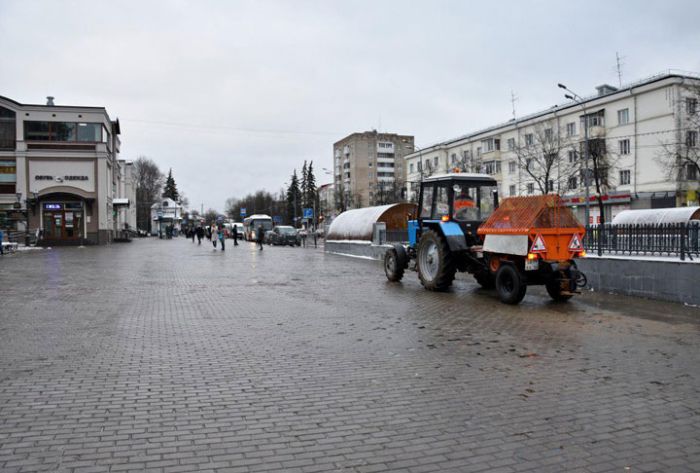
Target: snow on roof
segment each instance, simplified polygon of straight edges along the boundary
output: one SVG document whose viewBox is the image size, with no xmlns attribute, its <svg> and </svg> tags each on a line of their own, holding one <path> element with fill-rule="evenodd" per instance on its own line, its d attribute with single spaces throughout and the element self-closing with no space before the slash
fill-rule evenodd
<svg viewBox="0 0 700 473">
<path fill-rule="evenodd" d="M 384 221 L 387 225 L 388 230 L 399 228 L 405 228 L 408 215 L 415 211 L 415 204 L 410 204 L 402 203 L 348 210 L 337 216 L 332 222 L 328 231 L 327 240 L 372 240 L 373 224 L 379 221 Z"/>
<path fill-rule="evenodd" d="M 618 215 L 613 218 L 612 225 L 619 225 L 644 224 L 659 224 L 686 223 L 690 220 L 700 220 L 700 207 L 683 207 L 654 209 L 632 210 L 627 210 L 621 211 Z"/>
<path fill-rule="evenodd" d="M 477 173 L 448 173 L 446 174 L 434 175 L 423 179 L 424 182 L 428 182 L 440 180 L 454 179 L 475 180 L 484 180 L 495 181 L 492 175 Z"/>
</svg>

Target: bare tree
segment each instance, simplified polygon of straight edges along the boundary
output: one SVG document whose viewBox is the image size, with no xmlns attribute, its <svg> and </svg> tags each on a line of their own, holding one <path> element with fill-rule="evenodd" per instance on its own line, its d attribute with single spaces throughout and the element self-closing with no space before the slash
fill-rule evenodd
<svg viewBox="0 0 700 473">
<path fill-rule="evenodd" d="M 700 84 L 694 83 L 683 86 L 679 108 L 681 116 L 680 125 L 673 138 L 660 142 L 661 146 L 657 158 L 663 169 L 666 176 L 669 180 L 685 184 L 689 181 L 697 181 L 700 176 L 700 150 L 699 146 L 700 130 L 700 110 L 698 106 L 700 102 Z"/>
<path fill-rule="evenodd" d="M 482 163 L 480 157 L 474 157 L 470 151 L 466 150 L 461 150 L 459 160 L 455 163 L 460 172 L 471 173 L 480 172 Z"/>
<path fill-rule="evenodd" d="M 137 228 L 144 229 L 150 231 L 151 220 L 150 215 L 151 207 L 155 202 L 159 200 L 164 180 L 164 176 L 154 161 L 144 156 L 141 156 L 134 161 L 134 173 L 136 184 L 137 216 Z"/>
<path fill-rule="evenodd" d="M 569 159 L 568 151 L 578 152 L 573 146 L 568 137 L 562 136 L 556 123 L 548 121 L 536 125 L 529 131 L 521 134 L 515 144 L 514 152 L 517 158 L 518 165 L 528 177 L 528 181 L 534 182 L 542 194 L 558 191 L 566 186 L 570 177 L 575 176 L 578 171 L 577 159 Z"/>
</svg>

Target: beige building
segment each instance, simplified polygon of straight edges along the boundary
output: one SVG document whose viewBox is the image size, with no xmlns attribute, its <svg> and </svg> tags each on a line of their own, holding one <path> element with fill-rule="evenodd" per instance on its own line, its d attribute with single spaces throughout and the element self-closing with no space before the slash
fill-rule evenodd
<svg viewBox="0 0 700 473">
<path fill-rule="evenodd" d="M 54 105 L 53 98 L 49 97 L 46 105 L 22 104 L 0 95 L 0 225 L 10 232 L 39 233 L 42 244 L 108 244 L 128 226 L 135 228 L 135 193 L 131 163 L 118 160 L 120 144 L 120 128 L 118 120 L 112 120 L 104 107 L 93 107 Z"/>
<path fill-rule="evenodd" d="M 597 87 L 596 94 L 496 125 L 424 148 L 406 157 L 409 198 L 414 198 L 420 178 L 459 167 L 469 171 L 488 173 L 497 179 L 501 196 L 523 195 L 556 192 L 564 196 L 567 204 L 573 207 L 579 219 L 584 220 L 585 201 L 584 158 L 586 124 L 591 149 L 604 150 L 607 186 L 599 197 L 593 182 L 589 180 L 590 223 L 599 221 L 598 197 L 604 202 L 607 222 L 624 209 L 671 207 L 683 205 L 698 205 L 698 172 L 692 166 L 669 173 L 668 157 L 681 152 L 684 146 L 698 147 L 697 115 L 700 111 L 697 102 L 698 77 L 671 73 L 663 73 L 620 88 L 605 85 Z M 593 163 L 589 158 L 589 170 Z"/>
<path fill-rule="evenodd" d="M 334 160 L 334 188 L 337 208 L 343 210 L 347 208 L 357 208 L 401 201 L 405 196 L 405 180 L 404 157 L 414 150 L 414 136 L 369 131 L 361 133 L 354 133 L 333 144 Z"/>
</svg>

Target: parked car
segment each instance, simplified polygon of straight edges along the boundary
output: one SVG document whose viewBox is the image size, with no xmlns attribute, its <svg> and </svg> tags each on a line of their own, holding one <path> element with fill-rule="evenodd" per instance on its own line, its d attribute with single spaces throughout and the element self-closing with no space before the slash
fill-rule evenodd
<svg viewBox="0 0 700 473">
<path fill-rule="evenodd" d="M 297 230 L 290 226 L 276 226 L 274 229 L 268 232 L 269 238 L 268 243 L 275 245 L 281 245 L 300 246 L 301 241 Z"/>
</svg>

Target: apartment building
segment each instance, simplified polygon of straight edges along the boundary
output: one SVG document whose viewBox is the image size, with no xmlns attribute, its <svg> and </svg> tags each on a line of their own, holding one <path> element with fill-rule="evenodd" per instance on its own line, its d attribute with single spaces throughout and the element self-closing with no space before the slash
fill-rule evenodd
<svg viewBox="0 0 700 473">
<path fill-rule="evenodd" d="M 674 157 L 682 147 L 697 147 L 698 89 L 700 85 L 700 77 L 668 72 L 620 88 L 604 85 L 598 87 L 595 95 L 582 98 L 535 113 L 430 146 L 406 156 L 408 198 L 415 198 L 418 183 L 428 175 L 447 172 L 455 168 L 465 171 L 483 172 L 494 176 L 498 182 L 500 196 L 511 196 L 558 192 L 583 222 L 587 187 L 589 195 L 590 223 L 600 221 L 598 198 L 604 202 L 605 221 L 610 221 L 618 212 L 625 209 L 669 207 L 698 204 L 698 171 L 692 166 L 675 166 Z M 595 163 L 601 187 L 601 193 L 596 191 Z M 584 167 L 588 157 L 588 170 Z"/>
<path fill-rule="evenodd" d="M 130 162 L 119 162 L 120 130 L 119 121 L 111 119 L 104 107 L 55 105 L 52 97 L 48 97 L 45 105 L 25 104 L 0 96 L 0 226 L 11 232 L 39 233 L 43 244 L 97 244 L 110 243 L 128 225 L 135 228 L 135 212 L 132 219 L 131 209 L 135 209 L 135 193 Z"/>
<path fill-rule="evenodd" d="M 414 151 L 414 136 L 378 132 L 374 130 L 360 133 L 354 133 L 333 144 L 334 160 L 334 188 L 336 200 L 336 208 L 343 210 L 349 208 L 356 208 L 383 204 L 400 201 L 405 197 L 405 156 Z"/>
</svg>

